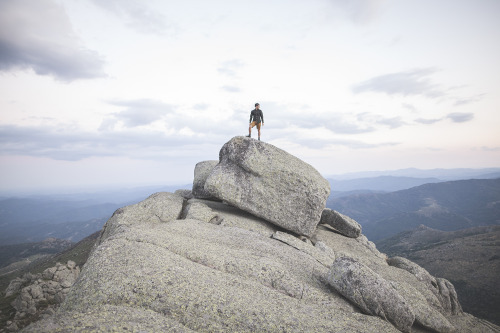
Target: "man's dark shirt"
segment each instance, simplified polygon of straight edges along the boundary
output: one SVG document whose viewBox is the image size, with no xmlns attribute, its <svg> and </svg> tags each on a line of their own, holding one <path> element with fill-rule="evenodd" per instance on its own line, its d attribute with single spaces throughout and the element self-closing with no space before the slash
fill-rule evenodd
<svg viewBox="0 0 500 333">
<path fill-rule="evenodd" d="M 250 118 L 250 124 L 252 121 L 252 117 L 254 122 L 255 121 L 257 123 L 264 122 L 263 114 L 262 110 L 258 109 L 255 109 L 251 111 Z"/>
</svg>

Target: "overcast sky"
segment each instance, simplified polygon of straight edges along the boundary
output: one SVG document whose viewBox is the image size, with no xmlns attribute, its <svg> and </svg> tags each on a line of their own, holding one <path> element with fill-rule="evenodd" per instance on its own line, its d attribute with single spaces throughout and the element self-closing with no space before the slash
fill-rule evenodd
<svg viewBox="0 0 500 333">
<path fill-rule="evenodd" d="M 247 134 L 249 114 L 258 101 L 264 113 L 263 139 L 305 160 L 325 175 L 358 171 L 408 169 L 500 167 L 500 0 L 269 0 L 235 1 L 45 0 L 0 0 L 0 190 L 104 185 L 186 184 L 192 182 L 195 163 L 217 159 L 221 146 L 233 137 Z"/>
</svg>

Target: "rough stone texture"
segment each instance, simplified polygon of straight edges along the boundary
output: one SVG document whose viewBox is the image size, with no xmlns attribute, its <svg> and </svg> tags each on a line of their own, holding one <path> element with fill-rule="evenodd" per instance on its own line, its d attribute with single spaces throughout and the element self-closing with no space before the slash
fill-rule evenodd
<svg viewBox="0 0 500 333">
<path fill-rule="evenodd" d="M 416 322 L 424 327 L 440 333 L 450 333 L 455 332 L 455 328 L 450 323 L 442 314 L 429 306 L 424 296 L 413 287 L 407 283 L 403 282 L 398 283 L 396 282 L 392 282 L 393 286 L 404 299 L 408 301 L 415 315 Z"/>
<path fill-rule="evenodd" d="M 336 259 L 332 266 L 328 275 L 328 283 L 345 297 L 354 303 L 365 313 L 378 316 L 391 322 L 395 327 L 404 332 L 410 332 L 415 319 L 415 315 L 407 300 L 402 297 L 393 287 L 391 284 L 369 268 L 352 258 L 346 257 L 341 257 Z"/>
<path fill-rule="evenodd" d="M 436 278 L 437 282 L 439 291 L 439 298 L 444 309 L 449 313 L 455 315 L 463 313 L 463 311 L 459 302 L 457 294 L 455 289 L 452 283 L 447 280 L 443 278 Z"/>
<path fill-rule="evenodd" d="M 174 194 L 178 195 L 182 197 L 187 200 L 194 198 L 194 195 L 192 194 L 192 190 L 184 189 L 178 189 L 180 190 L 176 190 Z"/>
<path fill-rule="evenodd" d="M 325 208 L 322 213 L 320 223 L 329 225 L 337 231 L 343 235 L 348 237 L 355 238 L 360 237 L 362 228 L 360 224 L 351 218 L 340 213 L 334 210 L 328 209 L 330 208 Z"/>
<path fill-rule="evenodd" d="M 310 165 L 274 146 L 263 142 L 244 137 L 235 137 L 225 144 L 220 151 L 219 164 L 215 167 L 205 183 L 205 189 L 214 196 L 252 214 L 260 217 L 281 227 L 300 235 L 311 236 L 320 220 L 330 189 L 329 183 Z"/>
<path fill-rule="evenodd" d="M 334 251 L 327 245 L 323 242 L 321 241 L 317 241 L 314 245 L 316 248 L 323 252 L 329 257 L 332 259 L 332 263 L 334 261 L 336 257 Z"/>
<path fill-rule="evenodd" d="M 111 234 L 115 235 L 121 232 L 124 232 L 132 226 L 136 225 L 138 220 L 144 223 L 164 223 L 179 218 L 182 212 L 185 199 L 178 195 L 166 192 L 159 192 L 152 195 L 145 200 L 133 205 L 116 210 L 111 218 L 106 223 L 96 244 L 97 247 L 102 240 L 107 238 Z"/>
<path fill-rule="evenodd" d="M 161 327 L 198 331 L 283 332 L 317 331 L 340 332 L 365 332 L 370 329 L 380 332 L 398 332 L 391 324 L 377 317 L 361 314 L 347 301 L 334 292 L 324 281 L 329 269 L 307 253 L 257 232 L 238 227 L 218 225 L 191 219 L 160 221 L 144 213 L 141 204 L 123 209 L 123 213 L 114 216 L 108 222 L 122 227 L 104 228 L 110 230 L 91 254 L 78 280 L 71 290 L 57 314 L 25 329 L 26 332 L 78 331 L 91 327 L 101 330 L 119 329 L 123 327 L 138 330 L 162 331 Z M 134 224 L 127 219 L 131 216 L 142 216 Z M 167 200 L 172 209 L 176 209 L 176 200 Z"/>
<path fill-rule="evenodd" d="M 11 324 L 7 327 L 9 331 L 16 331 L 26 325 L 27 322 L 35 320 L 39 317 L 45 317 L 53 313 L 54 309 L 64 300 L 70 288 L 74 283 L 80 273 L 80 268 L 72 261 L 68 261 L 66 265 L 59 263 L 55 267 L 48 268 L 39 274 L 26 274 L 19 278 L 13 279 L 6 290 L 6 295 L 10 296 L 17 293 L 19 294 L 11 304 L 16 311 Z"/>
<path fill-rule="evenodd" d="M 444 313 L 457 315 L 463 313 L 460 303 L 459 303 L 457 294 L 453 285 L 448 280 L 440 278 L 436 279 L 426 270 L 417 264 L 403 257 L 392 257 L 387 260 L 389 265 L 403 269 L 411 273 L 419 280 L 427 284 L 429 289 L 436 295 L 441 304 Z"/>
<path fill-rule="evenodd" d="M 208 211 L 203 205 L 212 210 L 209 214 L 211 220 L 214 214 L 218 217 L 212 223 L 228 227 L 236 227 L 257 232 L 265 236 L 270 237 L 280 228 L 266 221 L 240 209 L 221 202 L 217 202 L 209 200 L 193 199 L 189 200 L 185 210 L 189 210 L 193 214 L 204 214 Z M 190 205 L 194 203 L 202 203 L 202 205 Z"/>
<path fill-rule="evenodd" d="M 198 332 L 227 331 L 250 332 L 399 332 L 391 323 L 379 317 L 360 313 L 359 307 L 334 290 L 327 281 L 330 270 L 315 254 L 319 253 L 338 260 L 350 257 L 374 271 L 371 275 L 391 286 L 396 293 L 411 305 L 416 316 L 415 324 L 411 328 L 413 333 L 446 332 L 454 326 L 457 332 L 499 332 L 499 327 L 463 313 L 453 314 L 442 303 L 445 288 L 449 293 L 452 286 L 437 278 L 435 287 L 406 270 L 389 265 L 385 258 L 366 237 L 350 238 L 332 231 L 331 226 L 319 225 L 313 236 L 306 242 L 255 216 L 221 202 L 193 199 L 187 201 L 179 195 L 168 193 L 158 193 L 138 204 L 119 209 L 105 225 L 98 245 L 94 248 L 77 281 L 69 291 L 63 304 L 56 313 L 46 312 L 49 317 L 26 328 L 23 332 L 151 331 Z M 43 273 L 54 276 L 61 270 L 57 268 Z M 440 284 L 443 292 L 439 293 Z"/>
<path fill-rule="evenodd" d="M 328 255 L 323 251 L 313 246 L 313 245 L 303 241 L 292 235 L 284 232 L 276 231 L 272 236 L 272 238 L 283 242 L 311 256 L 326 267 L 330 267 L 333 262 L 335 258 Z"/>
<path fill-rule="evenodd" d="M 108 305 L 104 305 L 85 312 L 76 311 L 57 313 L 51 317 L 33 324 L 23 331 L 28 332 L 49 332 L 53 333 L 60 332 L 158 332 L 194 332 L 180 323 L 161 313 L 137 307 Z"/>
<path fill-rule="evenodd" d="M 193 201 L 188 203 L 183 212 L 183 218 L 188 219 L 194 219 L 205 222 L 217 224 L 221 223 L 222 219 L 219 215 L 204 203 L 202 202 Z"/>
<path fill-rule="evenodd" d="M 387 259 L 388 264 L 392 266 L 400 268 L 405 270 L 416 276 L 418 280 L 428 283 L 434 286 L 438 286 L 437 285 L 436 279 L 426 270 L 417 264 L 405 258 L 401 257 L 393 257 Z"/>
<path fill-rule="evenodd" d="M 214 197 L 204 188 L 206 180 L 214 168 L 220 161 L 214 160 L 209 161 L 205 161 L 197 163 L 195 167 L 194 174 L 194 178 L 192 190 L 192 193 L 195 198 L 204 199 L 208 199 Z"/>
</svg>

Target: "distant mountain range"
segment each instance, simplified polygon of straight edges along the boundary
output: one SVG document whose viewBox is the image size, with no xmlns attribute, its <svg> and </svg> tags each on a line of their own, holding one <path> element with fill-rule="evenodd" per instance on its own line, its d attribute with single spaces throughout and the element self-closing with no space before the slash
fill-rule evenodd
<svg viewBox="0 0 500 333">
<path fill-rule="evenodd" d="M 500 178 L 500 168 L 488 168 L 474 169 L 466 168 L 444 169 L 424 169 L 409 168 L 405 169 L 380 171 L 375 171 L 357 172 L 326 176 L 327 179 L 333 179 L 334 181 L 367 178 L 373 178 L 383 176 L 401 177 L 420 178 L 435 178 L 444 181 L 475 179 L 489 179 Z"/>
<path fill-rule="evenodd" d="M 435 222 L 427 224 L 447 231 L 451 228 L 461 228 L 477 225 L 477 218 L 465 217 L 461 213 L 443 203 L 433 204 L 429 194 L 418 202 L 411 200 L 412 194 L 397 192 L 426 184 L 443 184 L 447 179 L 486 178 L 500 177 L 500 168 L 489 169 L 437 169 L 429 170 L 409 169 L 389 171 L 379 171 L 347 174 L 328 177 L 332 190 L 327 206 L 340 211 L 356 219 L 363 225 L 365 234 L 372 240 L 384 238 L 400 231 L 413 228 L 426 221 L 421 220 L 424 211 L 434 210 L 432 216 Z M 99 229 L 117 208 L 143 200 L 153 193 L 163 191 L 171 192 L 181 188 L 191 188 L 191 184 L 178 186 L 156 186 L 122 189 L 112 189 L 95 192 L 68 193 L 44 195 L 25 195 L 21 197 L 13 197 L 3 192 L 4 198 L 0 200 L 0 245 L 35 242 L 51 237 L 66 239 L 75 242 Z M 385 224 L 386 219 L 393 231 L 377 232 L 377 223 Z M 421 208 L 426 208 L 418 214 L 414 213 Z M 438 189 L 428 188 L 428 193 Z M 453 227 L 447 226 L 452 221 Z"/>
<path fill-rule="evenodd" d="M 454 284 L 464 311 L 489 320 L 500 325 L 500 290 L 498 286 L 500 282 L 500 226 L 479 227 L 447 232 L 429 228 L 422 225 L 416 229 L 403 232 L 377 243 L 377 248 L 390 256 L 402 256 L 417 263 L 429 271 L 432 275 L 446 278 Z"/>
<path fill-rule="evenodd" d="M 441 230 L 449 231 L 479 226 L 500 224 L 500 179 L 476 179 L 426 184 L 404 190 L 387 193 L 366 193 L 351 195 L 343 197 L 330 197 L 327 202 L 327 207 L 338 211 L 353 218 L 363 226 L 363 232 L 370 240 L 375 241 L 390 237 L 400 232 L 413 229 L 422 224 Z"/>
<path fill-rule="evenodd" d="M 153 193 L 163 191 L 174 191 L 180 186 L 158 186 L 156 187 L 144 187 L 133 189 L 121 189 L 104 191 L 93 193 L 83 193 L 40 195 L 32 195 L 24 197 L 11 197 L 0 200 L 0 245 L 6 245 L 33 242 L 38 242 L 50 237 L 64 239 L 76 242 L 100 229 L 116 209 L 142 200 Z"/>
</svg>

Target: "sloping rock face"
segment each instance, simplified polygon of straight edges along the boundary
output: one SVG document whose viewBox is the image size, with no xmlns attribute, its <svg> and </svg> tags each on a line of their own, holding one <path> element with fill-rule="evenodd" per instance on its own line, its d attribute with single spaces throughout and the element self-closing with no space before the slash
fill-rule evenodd
<svg viewBox="0 0 500 333">
<path fill-rule="evenodd" d="M 42 332 L 86 330 L 133 330 L 142 329 L 154 331 L 218 331 L 263 332 L 294 331 L 365 332 L 369 328 L 381 332 L 398 332 L 391 324 L 377 317 L 363 315 L 351 304 L 330 289 L 324 281 L 328 268 L 309 254 L 263 234 L 245 229 L 246 221 L 232 219 L 233 226 L 225 226 L 192 219 L 177 219 L 183 212 L 182 197 L 164 193 L 155 195 L 138 204 L 120 209 L 106 224 L 100 244 L 90 256 L 77 282 L 56 315 L 27 327 L 26 332 Z M 163 207 L 163 217 L 172 216 L 169 220 L 158 217 L 157 207 Z M 313 245 L 303 243 L 313 249 Z"/>
<path fill-rule="evenodd" d="M 225 144 L 220 151 L 219 163 L 206 180 L 205 189 L 214 196 L 252 214 L 300 235 L 311 236 L 320 220 L 328 196 L 330 192 L 330 184 L 313 167 L 292 155 L 270 144 L 244 137 L 235 137 Z"/>
<path fill-rule="evenodd" d="M 390 261 L 364 236 L 348 237 L 329 226 L 322 224 L 307 232 L 309 239 L 298 235 L 304 234 L 262 217 L 228 204 L 227 197 L 217 196 L 226 202 L 199 199 L 182 191 L 175 193 L 156 193 L 140 203 L 119 209 L 107 222 L 95 247 L 76 282 L 70 290 L 57 313 L 25 328 L 24 332 L 118 331 L 183 332 L 380 332 L 500 332 L 500 328 L 452 308 L 452 285 L 442 280 L 423 274 L 419 267 L 397 259 Z M 296 182 L 282 194 L 294 203 L 295 187 L 306 186 L 294 178 L 279 178 L 281 172 L 269 168 L 268 147 L 253 144 L 250 140 L 235 138 L 231 144 L 247 145 L 241 157 L 233 156 L 237 150 L 231 148 L 220 156 L 225 156 L 208 177 L 205 188 L 211 183 L 229 184 L 229 192 L 240 198 L 245 196 L 241 191 L 257 191 L 242 181 L 251 179 L 250 183 L 265 183 L 275 191 L 284 180 Z M 230 163 L 252 164 L 248 159 L 261 160 L 263 173 L 274 172 L 275 181 L 257 177 L 260 171 L 235 171 L 243 167 L 225 166 L 223 159 Z M 240 188 L 225 181 L 225 179 L 241 177 Z M 274 199 L 256 196 L 272 207 Z M 324 206 L 318 211 L 309 211 L 318 221 Z M 303 191 L 312 195 L 321 190 Z M 286 199 L 276 198 L 284 206 Z"/>
<path fill-rule="evenodd" d="M 362 237 L 350 238 L 334 232 L 328 227 L 319 226 L 309 242 L 304 242 L 274 225 L 223 203 L 196 199 L 186 200 L 178 194 L 157 193 L 144 201 L 118 210 L 104 227 L 100 240 L 83 269 L 78 280 L 72 288 L 57 313 L 26 328 L 24 332 L 115 331 L 137 331 L 210 332 L 214 331 L 267 332 L 297 332 L 316 331 L 339 332 L 399 332 L 398 327 L 406 332 L 406 326 L 397 326 L 380 316 L 364 314 L 360 305 L 345 298 L 327 283 L 333 260 L 348 257 L 367 267 L 380 279 L 396 285 L 393 290 L 408 303 L 415 316 L 411 332 L 496 332 L 497 327 L 466 314 L 454 315 L 446 311 L 429 286 L 407 270 L 388 265 L 385 259 Z M 425 323 L 416 313 L 434 313 L 436 320 Z M 415 310 L 417 300 L 424 310 Z M 190 214 L 199 219 L 185 218 Z"/>
</svg>

